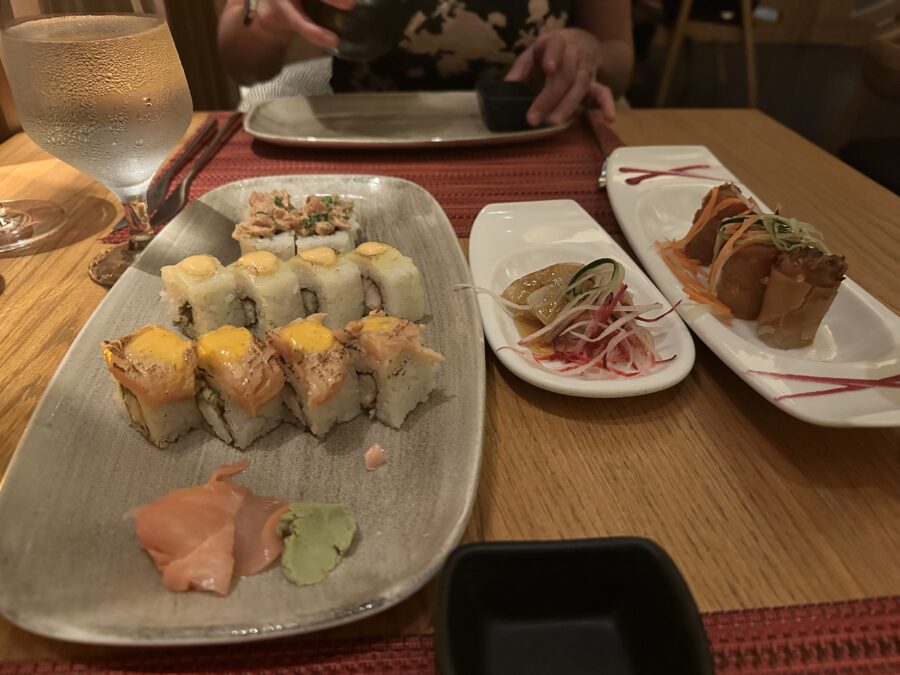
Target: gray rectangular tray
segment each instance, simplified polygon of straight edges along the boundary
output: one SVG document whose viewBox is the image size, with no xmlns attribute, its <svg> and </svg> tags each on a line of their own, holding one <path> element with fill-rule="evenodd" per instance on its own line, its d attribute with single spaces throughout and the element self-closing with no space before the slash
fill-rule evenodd
<svg viewBox="0 0 900 675">
<path fill-rule="evenodd" d="M 421 187 L 401 179 L 370 176 L 309 176 L 258 177 L 221 186 L 195 201 L 166 228 L 108 294 L 76 338 L 27 427 L 0 490 L 0 613 L 24 629 L 54 638 L 84 642 L 129 645 L 200 644 L 307 632 L 367 617 L 408 597 L 434 575 L 463 533 L 476 491 L 482 450 L 485 376 L 482 328 L 473 294 L 453 292 L 453 285 L 470 281 L 468 269 L 449 221 L 434 198 Z M 392 244 L 410 256 L 422 271 L 427 301 L 425 343 L 446 355 L 436 391 L 395 431 L 364 416 L 336 428 L 323 443 L 286 423 L 242 453 L 201 431 L 194 431 L 164 451 L 153 447 L 128 425 L 113 401 L 113 384 L 101 358 L 100 341 L 129 333 L 145 323 L 167 323 L 159 268 L 193 254 L 209 252 L 227 264 L 239 256 L 238 244 L 229 237 L 234 223 L 243 217 L 250 191 L 284 188 L 300 199 L 307 193 L 339 193 L 353 198 L 367 238 Z M 247 458 L 250 468 L 236 480 L 259 494 L 295 500 L 340 501 L 352 508 L 360 531 L 345 561 L 321 584 L 300 588 L 288 582 L 277 565 L 261 574 L 238 581 L 228 596 L 167 592 L 148 556 L 140 549 L 132 521 L 122 517 L 129 509 L 153 500 L 173 489 L 205 482 L 216 466 Z M 388 463 L 374 472 L 365 471 L 362 452 L 376 440 L 386 448 Z"/>
<path fill-rule="evenodd" d="M 476 93 L 472 91 L 444 91 L 438 92 L 357 92 L 306 97 L 300 96 L 270 99 L 254 106 L 244 117 L 244 129 L 255 138 L 277 145 L 358 148 L 424 148 L 438 146 L 480 146 L 531 142 L 558 134 L 569 127 L 573 119 L 563 124 L 509 132 L 494 132 L 489 130 L 482 120 Z"/>
</svg>

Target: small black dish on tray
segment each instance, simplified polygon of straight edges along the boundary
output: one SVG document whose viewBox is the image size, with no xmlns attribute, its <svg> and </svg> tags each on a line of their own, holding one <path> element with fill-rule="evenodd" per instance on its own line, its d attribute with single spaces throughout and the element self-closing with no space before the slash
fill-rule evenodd
<svg viewBox="0 0 900 675">
<path fill-rule="evenodd" d="M 450 555 L 442 573 L 436 639 L 436 658 L 441 675 L 710 675 L 713 671 L 707 640 L 697 607 L 683 578 L 669 556 L 654 542 L 639 538 L 608 538 L 587 540 L 472 544 L 460 547 Z"/>
<path fill-rule="evenodd" d="M 486 79 L 478 82 L 476 88 L 482 118 L 489 130 L 497 132 L 525 130 L 531 128 L 526 119 L 526 114 L 540 90 L 533 83 L 492 79 Z"/>
</svg>

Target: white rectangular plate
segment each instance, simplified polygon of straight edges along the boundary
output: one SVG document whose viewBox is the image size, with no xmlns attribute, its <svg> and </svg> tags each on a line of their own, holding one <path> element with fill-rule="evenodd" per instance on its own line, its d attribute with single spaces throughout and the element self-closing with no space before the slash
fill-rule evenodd
<svg viewBox="0 0 900 675">
<path fill-rule="evenodd" d="M 849 278 L 845 280 L 811 347 L 786 350 L 771 348 L 756 337 L 755 322 L 735 320 L 730 327 L 719 321 L 703 306 L 684 299 L 677 311 L 712 351 L 756 391 L 793 416 L 817 425 L 840 427 L 883 427 L 900 425 L 900 389 L 874 388 L 823 396 L 777 400 L 777 396 L 831 387 L 748 374 L 748 369 L 827 377 L 872 378 L 888 377 L 900 373 L 900 319 Z M 617 220 L 644 268 L 671 302 L 683 299 L 682 287 L 654 248 L 656 240 L 681 238 L 689 228 L 695 211 L 714 181 L 680 176 L 656 177 L 632 186 L 624 182 L 635 174 L 621 172 L 622 167 L 659 170 L 695 165 L 709 165 L 697 173 L 735 182 L 748 194 L 753 194 L 704 146 L 621 147 L 608 157 L 607 188 Z M 769 210 L 758 198 L 760 209 Z"/>
<path fill-rule="evenodd" d="M 473 297 L 451 291 L 454 285 L 469 281 L 468 269 L 450 224 L 437 202 L 423 188 L 402 179 L 345 175 L 255 178 L 225 185 L 199 198 L 166 227 L 109 293 L 81 331 L 50 384 L 21 441 L 0 492 L 0 610 L 6 618 L 28 630 L 55 638 L 85 642 L 130 645 L 199 644 L 306 632 L 367 617 L 408 597 L 437 571 L 464 531 L 476 490 L 481 457 L 484 405 L 484 348 L 477 308 Z M 209 252 L 227 264 L 239 257 L 238 245 L 230 236 L 234 223 L 244 216 L 250 191 L 283 188 L 299 198 L 308 193 L 338 193 L 352 198 L 367 237 L 397 246 L 417 263 L 423 274 L 427 304 L 425 342 L 447 357 L 430 399 L 411 413 L 401 430 L 393 430 L 364 416 L 335 428 L 323 443 L 287 423 L 241 452 L 198 430 L 163 451 L 152 446 L 130 427 L 112 401 L 113 383 L 101 358 L 100 341 L 123 335 L 146 323 L 167 323 L 159 268 L 193 254 Z M 359 534 L 342 564 L 320 584 L 300 588 L 287 581 L 278 566 L 237 582 L 227 597 L 166 591 L 149 557 L 140 549 L 132 521 L 122 518 L 129 509 L 149 502 L 173 489 L 205 482 L 215 467 L 246 458 L 251 466 L 236 480 L 261 495 L 347 504 L 358 520 Z M 363 451 L 376 440 L 386 448 L 387 464 L 372 472 L 364 470 Z"/>
<path fill-rule="evenodd" d="M 274 144 L 290 146 L 420 148 L 438 145 L 466 146 L 528 142 L 554 135 L 566 129 L 571 123 L 512 132 L 494 132 L 489 130 L 482 120 L 475 91 L 455 92 L 435 92 L 350 93 L 308 97 L 293 97 L 274 99 L 255 105 L 244 118 L 244 129 L 252 136 Z"/>
<path fill-rule="evenodd" d="M 588 213 L 572 200 L 493 204 L 485 207 L 476 219 L 470 236 L 469 258 L 474 284 L 500 294 L 512 281 L 528 273 L 556 263 L 567 262 L 587 263 L 598 258 L 609 257 L 621 263 L 625 269 L 625 281 L 638 304 L 658 302 L 667 310 L 671 306 L 642 271 Z M 486 337 L 498 358 L 514 374 L 533 385 L 558 393 L 583 397 L 604 398 L 633 396 L 661 390 L 680 382 L 690 371 L 695 359 L 694 345 L 689 332 L 679 317 L 673 313 L 647 326 L 654 335 L 658 352 L 664 358 L 677 355 L 672 362 L 660 365 L 647 375 L 603 380 L 576 378 L 546 372 L 507 347 L 514 346 L 520 338 L 512 317 L 489 295 L 481 293 L 478 299 Z"/>
</svg>

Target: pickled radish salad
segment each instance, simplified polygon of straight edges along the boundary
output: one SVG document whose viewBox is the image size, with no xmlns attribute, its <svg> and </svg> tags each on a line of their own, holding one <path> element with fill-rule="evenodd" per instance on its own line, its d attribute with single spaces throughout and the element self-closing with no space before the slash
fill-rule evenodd
<svg viewBox="0 0 900 675">
<path fill-rule="evenodd" d="M 646 325 L 656 322 L 673 311 L 674 307 L 664 311 L 661 303 L 636 304 L 624 280 L 625 272 L 621 264 L 612 258 L 600 258 L 585 265 L 567 262 L 555 264 L 532 272 L 514 281 L 500 294 L 489 289 L 467 284 L 457 286 L 490 295 L 513 316 L 521 337 L 516 344 L 503 347 L 514 351 L 540 368 L 563 376 L 590 379 L 606 379 L 641 376 L 674 359 L 676 355 L 661 356 L 657 351 L 653 335 Z"/>
</svg>

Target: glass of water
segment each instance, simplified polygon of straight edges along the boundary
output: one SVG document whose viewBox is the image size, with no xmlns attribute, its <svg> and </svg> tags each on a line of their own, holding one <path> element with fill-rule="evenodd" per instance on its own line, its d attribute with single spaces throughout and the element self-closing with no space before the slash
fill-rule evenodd
<svg viewBox="0 0 900 675">
<path fill-rule="evenodd" d="M 35 144 L 108 187 L 122 203 L 129 230 L 129 242 L 103 253 L 90 263 L 91 278 L 104 285 L 112 285 L 153 237 L 146 204 L 146 190 L 155 172 L 186 131 L 192 116 L 192 103 L 185 76 L 160 4 L 151 0 L 44 0 L 39 3 L 23 0 L 4 0 L 0 5 L 0 25 L 3 35 L 4 61 L 23 128 Z"/>
</svg>

